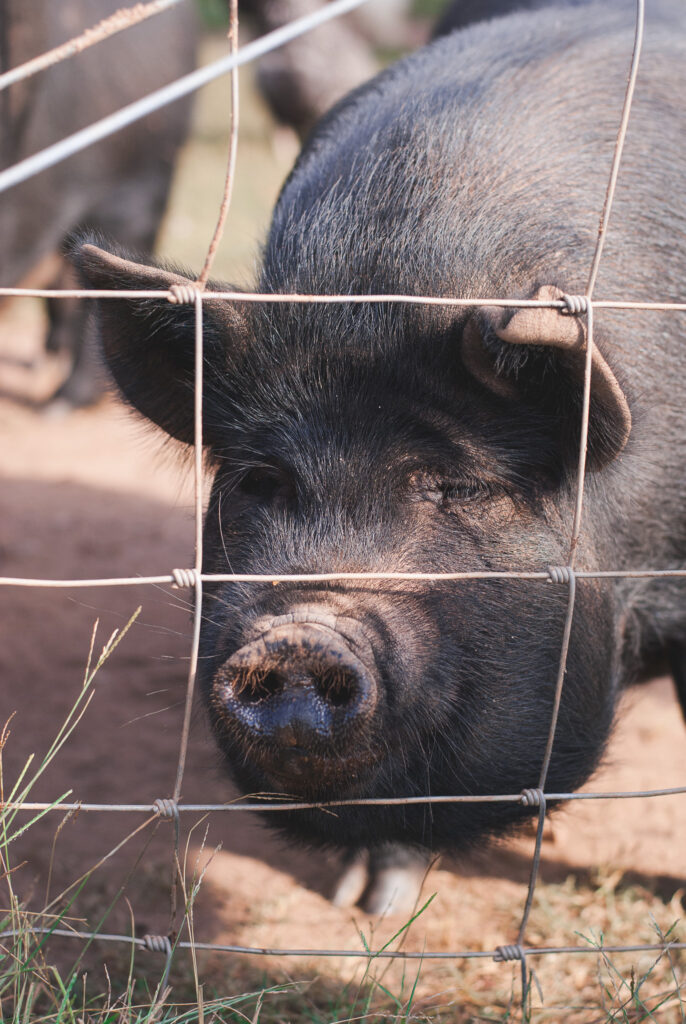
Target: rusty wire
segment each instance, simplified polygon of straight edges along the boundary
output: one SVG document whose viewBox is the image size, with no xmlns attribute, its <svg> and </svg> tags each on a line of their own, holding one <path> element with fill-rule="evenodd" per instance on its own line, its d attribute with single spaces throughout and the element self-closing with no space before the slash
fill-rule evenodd
<svg viewBox="0 0 686 1024">
<path fill-rule="evenodd" d="M 230 130 L 229 149 L 223 197 L 215 230 L 209 246 L 204 264 L 196 283 L 201 290 L 205 289 L 217 249 L 222 237 L 232 197 L 236 164 L 239 121 L 239 89 L 238 64 L 232 67 L 230 74 Z M 238 0 L 229 0 L 229 9 L 230 25 L 228 35 L 230 55 L 235 55 L 238 50 Z"/>
<path fill-rule="evenodd" d="M 54 802 L 6 801 L 0 803 L 0 810 L 98 812 L 153 813 L 170 818 L 176 813 L 261 812 L 286 812 L 309 809 L 327 809 L 352 806 L 402 806 L 432 804 L 471 803 L 485 803 L 494 802 L 532 804 L 528 794 L 539 790 L 528 790 L 524 793 L 473 795 L 475 794 L 419 796 L 384 798 L 355 798 L 334 801 L 308 802 L 297 802 L 285 797 L 281 800 L 268 799 L 258 800 L 256 795 L 231 802 L 219 804 L 213 803 L 178 803 L 168 798 L 161 798 L 150 804 L 119 804 L 58 801 Z M 545 794 L 546 801 L 565 802 L 592 800 L 636 799 L 666 797 L 686 795 L 686 785 L 652 790 L 610 791 L 599 791 L 560 793 L 554 792 Z M 168 804 L 170 809 L 163 813 L 159 804 Z"/>
<path fill-rule="evenodd" d="M 500 962 L 519 958 L 518 954 L 511 954 L 518 946 L 501 946 L 493 950 L 425 951 L 377 950 L 322 949 L 259 947 L 181 940 L 177 940 L 174 945 L 179 948 L 269 956 L 315 957 L 402 960 L 420 960 L 490 959 Z M 617 954 L 631 952 L 667 952 L 673 950 L 686 950 L 686 942 L 667 941 L 662 943 L 627 945 L 611 945 L 561 946 L 518 948 L 526 956 L 536 956 L 556 954 Z M 95 933 L 48 927 L 31 929 L 34 935 L 49 935 L 86 941 L 122 942 L 155 952 L 168 954 L 170 942 L 167 936 L 147 935 L 141 938 L 129 935 L 106 933 Z M 15 935 L 11 930 L 0 932 L 0 940 Z"/>
<path fill-rule="evenodd" d="M 686 303 L 592 299 L 612 206 L 640 57 L 644 17 L 644 0 L 638 0 L 633 52 L 613 159 L 585 295 L 580 297 L 574 314 L 586 317 L 586 355 L 576 498 L 567 566 L 523 571 L 484 571 L 445 573 L 397 572 L 293 574 L 202 574 L 202 412 L 203 302 L 210 300 L 276 303 L 389 303 L 467 307 L 480 306 L 570 308 L 564 300 L 552 301 L 400 295 L 317 295 L 245 293 L 234 291 L 208 291 L 205 286 L 229 208 L 234 173 L 238 117 L 237 66 L 320 23 L 320 19 L 302 19 L 246 48 L 240 55 L 237 51 L 237 16 L 232 2 L 230 58 L 205 69 L 204 79 L 182 79 L 183 91 L 164 92 L 164 103 L 230 70 L 232 74 L 232 123 L 226 179 L 219 218 L 201 276 L 181 289 L 144 291 L 70 290 L 0 288 L 0 296 L 33 296 L 55 298 L 157 298 L 195 304 L 195 462 L 195 559 L 193 568 L 174 570 L 167 575 L 87 580 L 48 580 L 0 577 L 0 585 L 57 588 L 160 584 L 192 587 L 195 591 L 193 638 L 182 731 L 173 797 L 148 804 L 38 803 L 28 802 L 0 804 L 0 810 L 138 812 L 172 820 L 176 826 L 173 846 L 170 935 L 137 937 L 46 928 L 34 932 L 75 939 L 124 942 L 166 954 L 165 978 L 174 948 L 190 948 L 258 955 L 375 958 L 413 960 L 489 958 L 498 961 L 520 960 L 522 976 L 522 1007 L 527 994 L 527 957 L 553 954 L 606 953 L 683 950 L 686 942 L 626 945 L 526 947 L 525 934 L 539 871 L 544 824 L 548 803 L 579 800 L 651 798 L 686 794 L 686 786 L 646 791 L 544 793 L 565 677 L 577 583 L 595 579 L 686 577 L 686 569 L 575 570 L 576 550 L 581 531 L 589 416 L 594 309 L 686 312 Z M 226 582 L 264 582 L 352 580 L 454 582 L 491 579 L 522 579 L 568 586 L 568 600 L 546 750 L 536 788 L 518 794 L 346 799 L 319 803 L 246 799 L 227 804 L 183 804 L 181 797 L 198 658 L 203 583 L 210 580 Z M 494 802 L 520 802 L 539 809 L 538 827 L 527 894 L 516 942 L 490 951 L 419 952 L 304 949 L 281 949 L 171 940 L 176 920 L 180 813 L 238 811 L 278 812 L 348 806 Z M 50 164 L 33 160 L 0 174 L 0 190 L 20 180 Z M 361 0 L 341 0 L 328 6 L 327 18 L 356 6 Z M 133 9 L 151 8 L 146 17 L 179 0 L 159 0 Z M 95 140 L 93 131 L 78 141 L 78 149 Z M 142 116 L 140 103 L 127 116 Z M 60 160 L 67 154 L 64 148 L 51 155 Z M 107 124 L 106 133 L 124 125 Z M 156 104 L 161 105 L 161 94 L 154 94 Z M 39 60 L 51 62 L 49 53 Z"/>
<path fill-rule="evenodd" d="M 372 581 L 421 582 L 430 583 L 511 579 L 551 582 L 551 572 L 565 572 L 566 566 L 556 570 L 486 570 L 443 572 L 344 572 L 297 574 L 282 574 L 200 573 L 201 582 L 265 583 L 300 582 Z M 176 569 L 170 574 L 150 576 L 122 577 L 83 579 L 53 579 L 10 577 L 0 577 L 0 586 L 55 589 L 69 589 L 168 584 L 178 588 L 178 573 L 188 574 L 192 582 L 188 586 L 195 586 L 196 569 Z M 578 570 L 574 573 L 576 580 L 670 578 L 686 578 L 686 568 L 663 569 L 614 569 Z"/>
<path fill-rule="evenodd" d="M 74 56 L 114 35 L 187 0 L 150 0 L 145 3 L 138 3 L 129 8 L 122 8 L 76 37 L 0 75 L 0 91 L 39 72 Z"/>
<path fill-rule="evenodd" d="M 574 570 L 577 548 L 581 532 L 587 456 L 594 329 L 592 294 L 596 280 L 612 206 L 632 104 L 642 45 L 645 11 L 645 0 L 636 0 L 635 34 L 628 79 L 603 208 L 601 212 L 595 248 L 585 295 L 573 298 L 568 304 L 567 313 L 586 317 L 586 347 L 576 495 L 567 567 L 560 581 L 568 585 L 568 599 L 560 657 L 547 743 L 537 789 L 532 792 L 532 802 L 539 806 L 539 819 L 527 895 L 521 919 L 516 945 L 512 947 L 521 963 L 521 1006 L 525 1005 L 528 984 L 524 940 L 539 872 L 546 811 L 545 785 L 551 759 L 565 678 L 576 597 L 576 575 Z"/>
<path fill-rule="evenodd" d="M 199 656 L 200 633 L 202 618 L 203 583 L 201 574 L 203 555 L 203 456 L 202 433 L 203 396 L 202 392 L 203 370 L 203 306 L 198 288 L 194 297 L 195 364 L 194 369 L 194 488 L 195 565 L 191 574 L 194 579 L 195 595 L 192 644 L 186 691 L 182 731 L 172 801 L 176 804 L 180 799 L 186 761 Z M 179 833 L 178 824 L 174 831 L 170 909 L 170 934 L 176 932 L 176 923 L 179 881 Z"/>
<path fill-rule="evenodd" d="M 297 303 L 317 305 L 328 304 L 408 304 L 455 307 L 541 308 L 567 309 L 567 303 L 560 299 L 548 300 L 484 297 L 470 298 L 382 293 L 336 294 L 272 293 L 247 292 L 232 290 L 204 290 L 201 296 L 202 301 L 221 300 L 252 303 L 281 304 Z M 162 289 L 49 289 L 11 287 L 0 287 L 0 298 L 29 297 L 65 299 L 69 298 L 94 299 L 166 299 L 172 302 L 178 302 L 177 291 Z M 654 301 L 632 301 L 607 299 L 593 301 L 594 309 L 637 310 L 652 312 L 686 312 L 686 302 Z M 192 290 L 193 282 L 189 281 L 188 285 Z"/>
<path fill-rule="evenodd" d="M 599 222 L 597 240 L 585 293 L 587 299 L 591 300 L 594 290 L 603 250 L 615 192 L 628 125 L 639 66 L 642 47 L 645 18 L 645 0 L 636 0 L 635 36 L 627 84 L 607 189 Z"/>
</svg>

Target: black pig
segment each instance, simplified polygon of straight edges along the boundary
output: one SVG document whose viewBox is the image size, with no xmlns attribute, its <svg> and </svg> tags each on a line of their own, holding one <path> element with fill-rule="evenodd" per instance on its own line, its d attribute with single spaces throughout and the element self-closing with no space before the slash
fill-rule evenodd
<svg viewBox="0 0 686 1024">
<path fill-rule="evenodd" d="M 583 320 L 553 311 L 387 305 L 231 304 L 209 300 L 205 305 L 205 444 L 216 473 L 205 524 L 205 572 L 280 573 L 539 569 L 567 563 L 576 486 L 585 339 Z M 632 46 L 633 4 L 599 4 L 515 14 L 440 39 L 349 96 L 319 125 L 282 190 L 265 249 L 259 288 L 267 292 L 368 293 L 521 298 L 583 292 L 591 264 Z M 568 594 L 566 586 L 536 581 L 206 584 L 201 685 L 214 730 L 233 774 L 246 792 L 277 791 L 307 800 L 408 795 L 517 793 L 537 784 L 548 733 Z M 672 313 L 597 310 L 588 447 L 588 476 L 579 569 L 683 566 L 686 555 L 684 444 L 684 319 Z M 684 18 L 675 4 L 651 6 L 642 66 L 596 296 L 641 300 L 680 298 L 684 264 Z M 579 580 L 566 678 L 547 785 L 550 791 L 572 791 L 589 778 L 603 755 L 621 689 L 669 657 L 686 706 L 686 604 L 679 579 Z M 107 361 L 126 401 L 178 440 L 192 443 L 193 313 L 161 300 L 99 302 L 99 326 Z M 278 816 L 288 834 L 312 842 L 371 852 L 389 877 L 393 850 L 463 849 L 518 825 L 529 812 L 513 802 L 299 811 Z M 102 248 L 91 238 L 73 256 L 84 281 L 95 288 L 165 288 L 187 278 Z M 377 908 L 388 893 L 377 879 L 369 898 Z"/>
</svg>

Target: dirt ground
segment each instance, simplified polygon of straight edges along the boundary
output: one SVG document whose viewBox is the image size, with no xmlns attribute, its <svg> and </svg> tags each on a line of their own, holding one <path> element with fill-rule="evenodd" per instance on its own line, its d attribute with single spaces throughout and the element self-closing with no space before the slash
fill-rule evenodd
<svg viewBox="0 0 686 1024">
<path fill-rule="evenodd" d="M 4 758 L 5 791 L 30 753 L 41 759 L 80 691 L 94 621 L 99 620 L 97 647 L 141 605 L 139 620 L 98 675 L 92 702 L 75 732 L 33 791 L 33 799 L 145 803 L 170 794 L 174 783 L 190 644 L 190 623 L 185 594 L 165 586 L 58 591 L 2 587 L 0 591 L 0 671 L 3 721 L 16 712 Z M 0 328 L 0 574 L 11 576 L 61 578 L 165 573 L 191 563 L 193 529 L 188 465 L 112 401 L 58 420 L 47 418 L 15 395 L 33 396 L 47 385 L 30 361 L 40 348 L 36 304 L 24 303 L 7 310 Z M 656 939 L 651 914 L 665 930 L 681 915 L 686 872 L 686 797 L 576 803 L 558 814 L 544 844 L 542 875 L 527 939 L 530 944 L 578 944 L 603 934 L 606 943 L 646 942 Z M 403 921 L 368 921 L 361 912 L 333 908 L 327 899 L 339 867 L 335 858 L 290 846 L 254 818 L 244 814 L 217 814 L 197 825 L 201 815 L 183 820 L 182 846 L 188 841 L 190 875 L 197 858 L 209 862 L 193 913 L 196 940 L 257 945 L 361 949 L 360 928 L 370 943 L 381 945 Z M 514 939 L 526 892 L 533 838 L 525 837 L 458 863 L 442 863 L 428 877 L 424 894 L 437 896 L 405 937 L 405 948 L 418 950 L 487 949 Z M 588 788 L 630 790 L 686 784 L 686 732 L 668 680 L 663 678 L 629 694 L 605 766 Z M 69 818 L 56 836 L 57 818 L 48 816 L 33 826 L 15 850 L 16 890 L 31 906 L 43 905 L 51 862 L 50 894 L 55 896 L 143 821 L 141 815 L 81 813 Z M 214 955 L 200 964 L 209 989 L 233 992 L 289 979 L 308 982 L 298 996 L 303 1005 L 332 1006 L 361 968 L 345 960 L 258 960 Z M 417 995 L 426 1013 L 462 1021 L 460 1006 L 501 1019 L 517 975 L 511 964 L 424 963 Z M 544 998 L 541 1020 L 594 1020 L 589 1007 L 600 1003 L 595 957 L 565 957 L 535 963 Z M 168 920 L 170 827 L 161 824 L 124 887 L 138 934 L 166 931 Z M 194 718 L 183 796 L 185 802 L 225 802 L 231 797 L 199 707 Z M 69 915 L 94 927 L 126 878 L 152 831 L 149 827 L 95 873 Z M 103 930 L 130 930 L 128 905 L 119 897 Z M 408 981 L 399 968 L 384 976 L 383 985 L 407 996 Z M 101 943 L 88 953 L 93 971 L 113 952 Z M 684 1020 L 673 999 L 659 1019 Z M 284 1002 L 274 1019 L 291 1020 L 296 1012 Z M 616 960 L 626 973 L 631 962 L 651 964 L 645 957 Z M 176 209 L 181 235 L 190 215 Z M 191 164 L 200 160 L 197 149 L 185 157 Z M 575 1018 L 569 1006 L 587 1006 Z M 151 954 L 141 968 L 153 972 Z M 281 175 L 277 169 L 265 195 Z"/>
</svg>

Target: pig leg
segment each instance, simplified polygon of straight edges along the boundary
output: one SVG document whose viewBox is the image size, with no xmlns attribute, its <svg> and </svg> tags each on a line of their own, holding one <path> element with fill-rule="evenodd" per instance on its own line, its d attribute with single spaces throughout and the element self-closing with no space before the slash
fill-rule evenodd
<svg viewBox="0 0 686 1024">
<path fill-rule="evenodd" d="M 343 871 L 335 887 L 332 897 L 332 902 L 335 906 L 344 907 L 351 907 L 357 904 L 367 887 L 369 878 L 369 852 L 365 850 L 359 850 L 346 856 L 343 863 Z"/>
<path fill-rule="evenodd" d="M 686 644 L 673 643 L 669 645 L 668 656 L 678 698 L 685 721 L 686 719 Z"/>
<path fill-rule="evenodd" d="M 418 908 L 421 889 L 432 859 L 429 851 L 398 844 L 386 844 L 370 851 L 369 862 L 369 883 L 361 902 L 363 909 L 369 913 L 378 914 L 410 914 Z"/>
<path fill-rule="evenodd" d="M 105 388 L 105 375 L 98 354 L 96 341 L 88 325 L 88 310 L 85 302 L 75 299 L 50 299 L 47 304 L 49 323 L 49 330 L 46 342 L 46 350 L 50 352 L 68 352 L 71 358 L 71 366 L 66 378 L 47 402 L 48 410 L 79 408 L 94 404 L 101 398 Z M 53 287 L 58 288 L 78 288 L 78 282 L 73 271 L 65 264 Z"/>
<path fill-rule="evenodd" d="M 417 906 L 423 882 L 431 861 L 431 854 L 427 851 L 396 844 L 385 844 L 370 850 L 363 850 L 350 855 L 345 865 L 344 871 L 337 885 L 332 902 L 338 906 L 351 906 L 358 902 L 368 914 L 411 914 Z"/>
</svg>

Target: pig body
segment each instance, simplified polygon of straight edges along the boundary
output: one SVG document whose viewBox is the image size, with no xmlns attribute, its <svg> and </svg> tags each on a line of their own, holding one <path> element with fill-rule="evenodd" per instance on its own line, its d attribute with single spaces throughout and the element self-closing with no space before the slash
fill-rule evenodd
<svg viewBox="0 0 686 1024">
<path fill-rule="evenodd" d="M 0 284 L 9 288 L 26 282 L 43 287 L 74 287 L 73 273 L 57 259 L 66 236 L 87 227 L 106 232 L 141 251 L 151 253 L 165 206 L 176 155 L 188 129 L 190 103 L 183 100 L 49 169 L 0 197 Z M 195 21 L 188 6 L 184 3 L 4 90 L 0 95 L 0 167 L 6 168 L 192 70 L 195 65 Z M 0 0 L 0 66 L 3 72 L 59 45 L 121 9 L 117 0 Z M 83 306 L 63 299 L 49 303 L 50 328 L 46 347 L 70 353 L 73 366 L 58 395 L 73 405 L 87 404 L 101 395 L 103 387 L 93 338 L 88 339 Z"/>
<path fill-rule="evenodd" d="M 205 572 L 275 573 L 502 570 L 539 570 L 567 564 L 575 496 L 585 344 L 582 321 L 553 312 L 405 305 L 232 304 L 205 302 L 205 444 L 217 470 L 205 522 Z M 274 212 L 258 287 L 266 291 L 530 298 L 584 291 L 593 254 L 633 42 L 631 5 L 587 4 L 583 13 L 563 7 L 514 15 L 447 36 L 395 66 L 339 104 L 314 133 L 286 183 Z M 551 717 L 569 589 L 559 583 L 507 579 L 457 582 L 205 583 L 200 682 L 219 745 L 244 792 L 281 792 L 309 801 L 365 797 L 513 794 L 538 784 Z M 619 569 L 682 566 L 686 555 L 684 317 L 668 313 L 597 310 L 584 519 L 576 567 Z M 680 299 L 684 265 L 683 156 L 684 20 L 675 4 L 652 7 L 623 164 L 595 294 L 599 298 Z M 685 702 L 686 603 L 680 579 L 579 579 L 565 683 L 547 782 L 548 792 L 570 792 L 587 780 L 602 758 L 622 689 L 669 656 Z M 105 356 L 127 401 L 179 440 L 192 442 L 193 313 L 161 301 L 98 303 Z M 287 834 L 353 851 L 397 843 L 421 849 L 463 849 L 516 826 L 532 811 L 514 802 L 312 809 L 278 815 Z M 168 287 L 184 277 L 102 249 L 90 238 L 74 254 L 82 278 L 94 287 Z"/>
<path fill-rule="evenodd" d="M 434 28 L 433 39 L 475 24 L 521 11 L 537 11 L 553 6 L 565 8 L 583 6 L 594 0 L 560 0 L 555 4 L 551 4 L 551 0 L 455 0 L 447 5 Z"/>
</svg>

